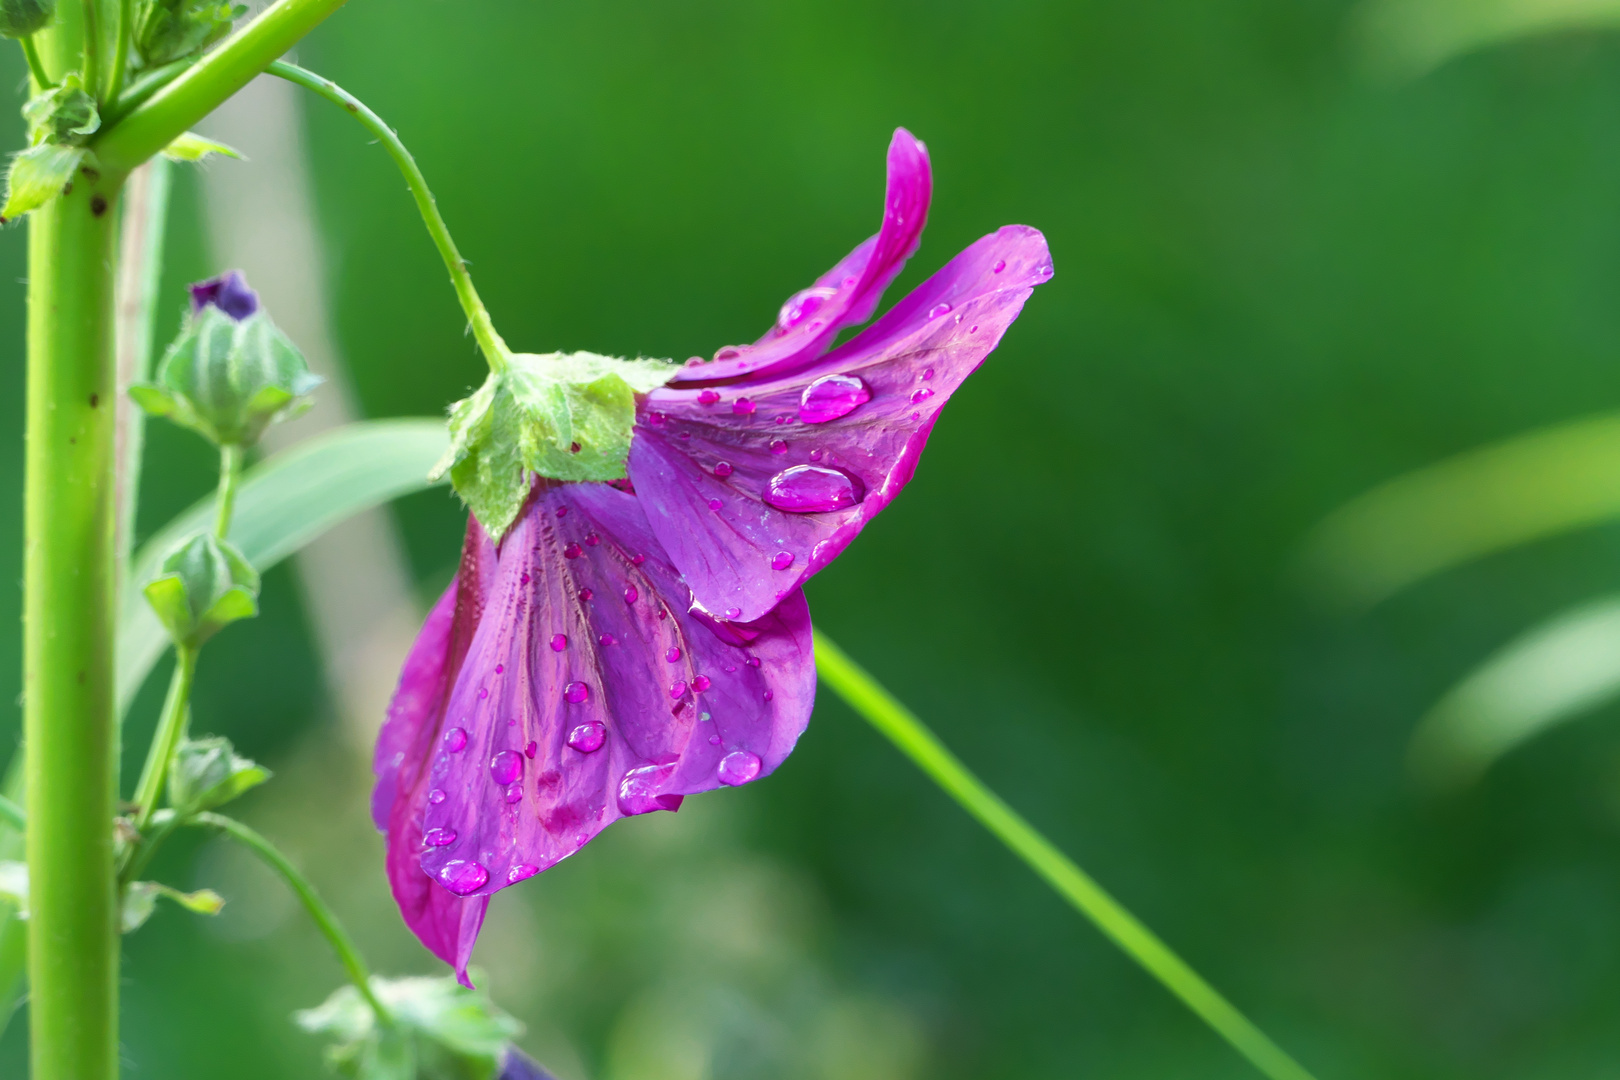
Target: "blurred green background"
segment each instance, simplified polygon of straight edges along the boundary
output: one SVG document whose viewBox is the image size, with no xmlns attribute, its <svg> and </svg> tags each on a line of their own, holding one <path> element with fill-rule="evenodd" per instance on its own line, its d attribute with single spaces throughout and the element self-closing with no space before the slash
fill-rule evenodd
<svg viewBox="0 0 1620 1080">
<path fill-rule="evenodd" d="M 808 593 L 818 623 L 917 710 L 977 770 L 1324 1080 L 1354 1077 L 1620 1077 L 1620 709 L 1560 730 L 1513 753 L 1469 792 L 1439 800 L 1413 790 L 1401 760 L 1416 718 L 1478 658 L 1528 624 L 1620 579 L 1620 526 L 1596 528 L 1452 572 L 1357 619 L 1317 613 L 1288 572 L 1307 532 L 1325 513 L 1389 475 L 1533 426 L 1620 405 L 1620 37 L 1577 33 L 1483 51 L 1401 85 L 1368 78 L 1349 49 L 1350 6 L 1323 0 L 1107 2 L 549 3 L 526 0 L 355 0 L 301 48 L 300 60 L 354 90 L 399 129 L 425 169 L 503 333 L 514 346 L 683 357 L 758 336 L 781 303 L 877 227 L 888 133 L 902 123 L 930 144 L 938 189 L 928 234 L 891 300 L 977 236 L 1013 221 L 1045 230 L 1058 272 L 946 414 L 909 492 Z M 570 862 L 498 898 L 478 956 L 497 999 L 531 1026 L 525 1044 L 567 1079 L 1251 1077 L 1247 1067 L 838 703 L 825 697 L 799 750 L 770 781 L 616 827 Z M 232 903 L 216 924 L 168 907 L 125 945 L 123 1043 L 131 1077 L 318 1076 L 320 1048 L 288 1019 L 335 988 L 341 973 L 287 898 L 228 848 L 176 843 L 157 869 L 177 886 L 216 886 Z M 364 807 L 368 767 L 342 736 L 290 566 L 267 576 L 263 618 L 222 635 L 202 663 L 196 720 L 279 772 L 241 811 L 307 867 L 384 972 L 435 971 L 390 907 Z M 479 380 L 481 368 L 433 251 L 389 162 L 338 110 L 305 104 L 337 336 L 367 416 L 432 415 Z M 20 567 L 24 230 L 0 233 L 0 564 Z M 148 533 L 209 488 L 214 463 L 194 436 L 153 425 L 141 526 Z M 395 507 L 424 599 L 453 571 L 463 514 L 441 489 Z M 165 287 L 165 335 L 174 329 L 184 281 L 211 273 L 194 177 L 180 179 Z M 0 1076 L 24 1075 L 25 1023 L 0 1039 Z M 131 717 L 132 743 L 150 729 L 162 668 Z M 18 619 L 0 617 L 0 655 L 19 655 Z M 0 666 L 0 701 L 19 692 L 16 663 Z"/>
</svg>

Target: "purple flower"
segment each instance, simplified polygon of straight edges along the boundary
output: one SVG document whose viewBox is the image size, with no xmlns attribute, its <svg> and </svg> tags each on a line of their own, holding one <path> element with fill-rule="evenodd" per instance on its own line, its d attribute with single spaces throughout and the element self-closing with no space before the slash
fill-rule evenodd
<svg viewBox="0 0 1620 1080">
<path fill-rule="evenodd" d="M 192 313 L 198 315 L 207 305 L 213 305 L 239 323 L 259 310 L 258 294 L 248 286 L 241 271 L 231 270 L 220 276 L 190 285 Z"/>
<path fill-rule="evenodd" d="M 705 612 L 730 620 L 757 620 L 837 555 L 909 481 L 938 413 L 951 394 L 997 345 L 1035 286 L 1052 277 L 1051 259 L 1043 236 L 1031 227 L 1007 226 L 977 241 L 861 333 L 828 353 L 837 332 L 870 316 L 887 284 L 917 245 L 932 189 L 924 146 L 901 128 L 890 143 L 888 189 L 882 228 L 813 285 L 787 301 L 776 326 L 753 346 L 723 348 L 713 362 L 694 362 L 640 402 L 628 464 L 629 477 L 648 510 L 649 524 Z"/>
<path fill-rule="evenodd" d="M 407 661 L 376 750 L 373 819 L 388 835 L 387 873 L 406 922 L 429 949 L 455 967 L 462 980 L 490 895 L 568 857 L 617 818 L 680 806 L 683 796 L 768 775 L 785 759 L 809 720 L 815 685 L 809 616 L 802 594 L 792 594 L 765 617 L 747 625 L 716 621 L 691 608 L 690 593 L 648 526 L 639 498 L 606 484 L 541 482 L 498 549 L 471 519 L 457 580 L 434 607 Z"/>
</svg>

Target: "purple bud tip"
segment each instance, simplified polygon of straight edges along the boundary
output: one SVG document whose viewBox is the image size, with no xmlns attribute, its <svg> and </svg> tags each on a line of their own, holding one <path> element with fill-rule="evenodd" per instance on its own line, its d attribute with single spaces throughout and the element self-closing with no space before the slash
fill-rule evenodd
<svg viewBox="0 0 1620 1080">
<path fill-rule="evenodd" d="M 256 313 L 260 307 L 257 293 L 248 286 L 241 271 L 232 270 L 220 276 L 190 285 L 189 289 L 191 296 L 193 315 L 199 314 L 210 303 L 235 320 L 240 321 Z"/>
</svg>

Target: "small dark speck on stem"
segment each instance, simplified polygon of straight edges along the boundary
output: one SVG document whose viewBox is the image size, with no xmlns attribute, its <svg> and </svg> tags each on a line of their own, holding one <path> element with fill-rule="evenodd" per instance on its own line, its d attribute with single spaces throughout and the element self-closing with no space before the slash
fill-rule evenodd
<svg viewBox="0 0 1620 1080">
<path fill-rule="evenodd" d="M 76 445 L 76 437 L 70 437 L 69 441 L 71 445 Z"/>
<path fill-rule="evenodd" d="M 64 197 L 70 195 L 74 186 L 70 180 L 64 186 L 62 190 L 62 194 Z"/>
<path fill-rule="evenodd" d="M 357 104 L 349 101 L 346 105 L 347 110 L 356 114 L 359 112 L 359 108 Z"/>
<path fill-rule="evenodd" d="M 91 408 L 97 408 L 99 405 L 99 393 L 92 393 L 89 398 L 89 404 Z"/>
<path fill-rule="evenodd" d="M 86 680 L 86 671 L 80 670 L 77 675 L 77 680 L 80 685 L 84 684 Z"/>
<path fill-rule="evenodd" d="M 87 165 L 81 167 L 80 172 L 93 182 L 100 178 L 100 173 L 96 169 Z"/>
<path fill-rule="evenodd" d="M 102 216 L 108 210 L 108 204 L 106 198 L 102 195 L 98 193 L 92 197 L 90 205 L 93 216 L 98 217 Z"/>
</svg>

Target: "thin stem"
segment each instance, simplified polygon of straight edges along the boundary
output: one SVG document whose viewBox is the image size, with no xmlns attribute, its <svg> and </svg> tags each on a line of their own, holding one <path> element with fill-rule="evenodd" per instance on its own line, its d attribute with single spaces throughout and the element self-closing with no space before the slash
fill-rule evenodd
<svg viewBox="0 0 1620 1080">
<path fill-rule="evenodd" d="M 188 56 L 159 67 L 145 70 L 120 93 L 116 99 L 109 102 L 101 111 L 103 127 L 110 128 L 156 94 L 180 75 L 198 62 L 199 57 Z"/>
<path fill-rule="evenodd" d="M 1145 926 L 970 772 L 916 716 L 825 636 L 815 633 L 816 664 L 821 678 L 940 787 L 1121 948 L 1212 1027 L 1261 1072 L 1274 1080 L 1311 1080 L 1310 1074 L 1238 1011 Z"/>
<path fill-rule="evenodd" d="M 279 0 L 139 107 L 103 131 L 91 145 L 106 171 L 126 172 L 158 152 L 234 94 L 341 6 L 346 0 Z"/>
<path fill-rule="evenodd" d="M 42 91 L 54 88 L 56 84 L 51 80 L 45 68 L 33 35 L 21 37 L 20 42 L 30 72 L 38 90 Z"/>
<path fill-rule="evenodd" d="M 214 528 L 214 535 L 222 541 L 226 538 L 233 513 L 235 497 L 241 473 L 244 453 L 240 445 L 228 444 L 220 446 L 220 477 L 216 497 L 216 512 Z"/>
<path fill-rule="evenodd" d="M 437 207 L 436 202 L 416 162 L 392 128 L 363 103 L 329 80 L 282 60 L 268 65 L 267 72 L 304 87 L 342 107 L 381 141 L 406 180 L 425 224 L 449 272 L 454 288 L 478 343 L 491 370 L 497 373 L 505 371 L 510 351 L 497 332 L 473 284 L 465 261 L 461 256 Z"/>
<path fill-rule="evenodd" d="M 170 764 L 186 727 L 186 717 L 195 674 L 197 649 L 180 644 L 176 649 L 176 665 L 157 729 L 155 733 L 134 794 L 135 811 L 134 828 L 142 834 L 151 820 L 163 791 Z"/>
<path fill-rule="evenodd" d="M 6 796 L 0 794 L 0 819 L 21 833 L 26 829 L 26 815 L 22 807 Z"/>
<path fill-rule="evenodd" d="M 113 57 L 107 97 L 109 101 L 116 99 L 122 88 L 125 77 L 132 32 L 134 0 L 119 0 L 118 16 L 115 37 L 115 52 Z"/>
<path fill-rule="evenodd" d="M 81 72 L 84 90 L 99 103 L 104 99 L 99 81 L 100 71 L 100 37 L 99 12 L 100 0 L 82 0 L 83 51 Z"/>
<path fill-rule="evenodd" d="M 372 1009 L 381 1025 L 392 1026 L 392 1014 L 376 995 L 370 981 L 370 972 L 363 958 L 336 916 L 320 897 L 312 885 L 272 843 L 247 825 L 226 816 L 205 811 L 186 820 L 185 825 L 219 829 L 254 852 L 291 887 L 343 965 L 350 979 Z"/>
</svg>

